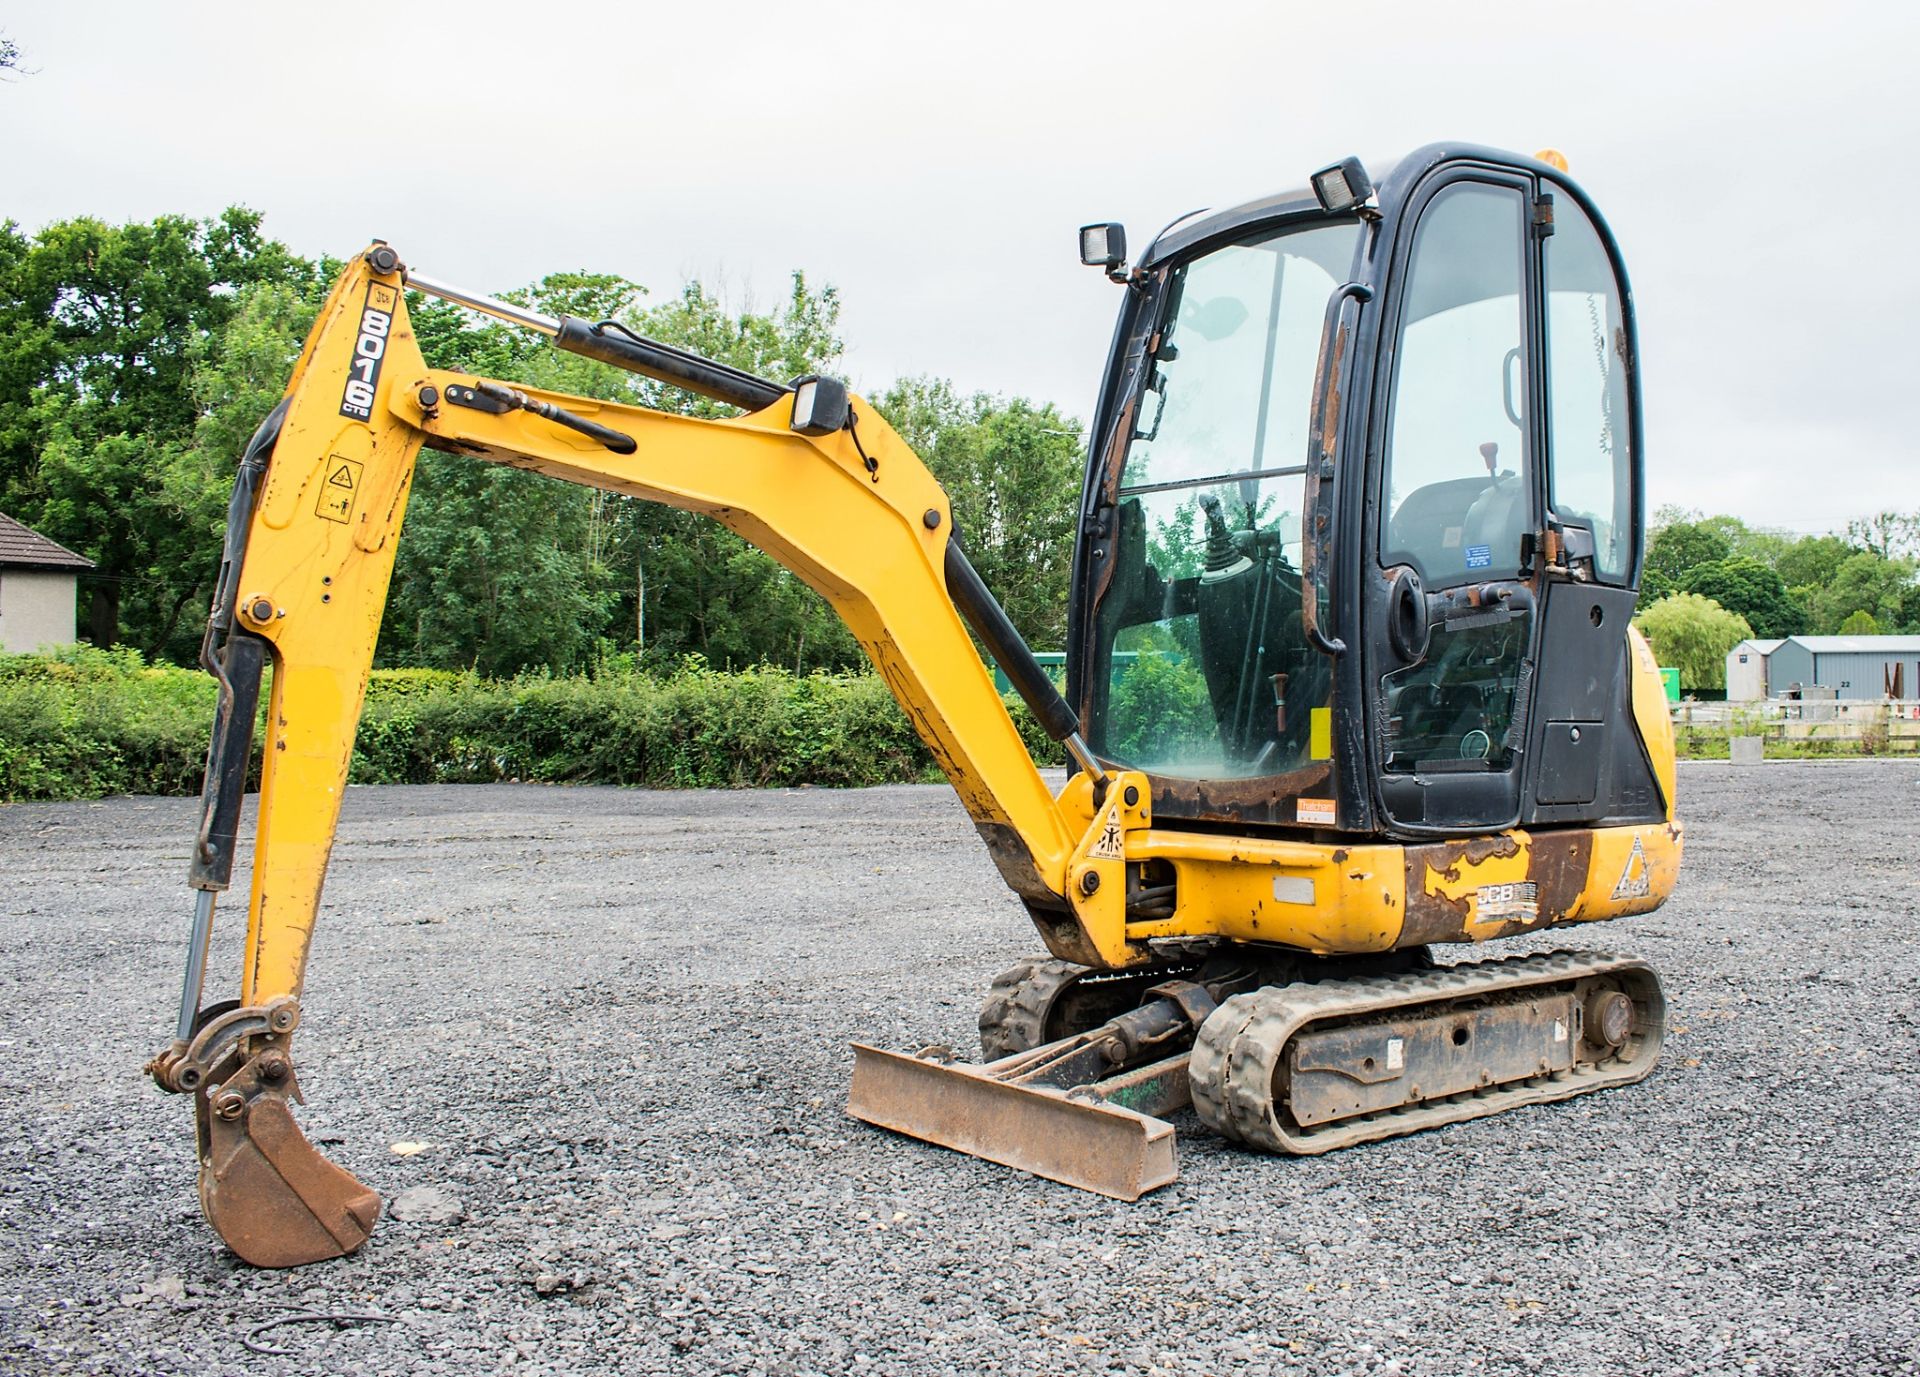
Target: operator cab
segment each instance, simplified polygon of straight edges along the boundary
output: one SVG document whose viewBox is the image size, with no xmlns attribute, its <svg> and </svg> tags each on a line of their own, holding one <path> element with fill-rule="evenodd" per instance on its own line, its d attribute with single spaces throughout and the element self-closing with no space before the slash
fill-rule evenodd
<svg viewBox="0 0 1920 1377">
<path fill-rule="evenodd" d="M 1612 236 L 1587 198 L 1558 165 L 1478 148 L 1434 146 L 1401 161 L 1374 190 L 1355 159 L 1315 178 L 1323 194 L 1299 193 L 1177 221 L 1128 269 L 1116 259 L 1117 226 L 1082 239 L 1127 291 L 1092 437 L 1075 560 L 1068 685 L 1093 750 L 1111 764 L 1148 773 L 1159 818 L 1419 836 L 1513 826 L 1657 817 L 1662 802 L 1632 720 L 1628 636 L 1640 555 L 1639 411 L 1631 301 Z"/>
</svg>

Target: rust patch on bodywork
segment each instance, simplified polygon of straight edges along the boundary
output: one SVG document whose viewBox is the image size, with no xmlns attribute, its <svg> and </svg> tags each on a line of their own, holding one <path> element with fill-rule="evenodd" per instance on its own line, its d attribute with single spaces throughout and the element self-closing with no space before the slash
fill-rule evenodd
<svg viewBox="0 0 1920 1377">
<path fill-rule="evenodd" d="M 1399 945 L 1486 940 L 1576 920 L 1587 883 L 1592 853 L 1592 835 L 1583 829 L 1522 834 L 1511 833 L 1410 847 L 1405 850 L 1406 916 Z"/>
<path fill-rule="evenodd" d="M 1592 833 L 1584 830 L 1538 834 L 1534 837 L 1529 874 L 1539 887 L 1540 926 L 1549 926 L 1577 919 L 1583 915 L 1578 912 L 1590 873 L 1593 843 Z"/>
<path fill-rule="evenodd" d="M 1031 852 L 1015 827 L 1008 823 L 977 820 L 975 826 L 1002 878 L 1017 895 L 1030 902 L 1057 903 L 1059 899 L 1040 877 Z"/>
<path fill-rule="evenodd" d="M 1331 776 L 1330 762 L 1321 761 L 1287 773 L 1249 779 L 1203 780 L 1172 778 L 1149 773 L 1148 778 L 1156 817 L 1239 823 L 1298 825 L 1296 802 L 1299 797 L 1321 790 Z"/>
</svg>

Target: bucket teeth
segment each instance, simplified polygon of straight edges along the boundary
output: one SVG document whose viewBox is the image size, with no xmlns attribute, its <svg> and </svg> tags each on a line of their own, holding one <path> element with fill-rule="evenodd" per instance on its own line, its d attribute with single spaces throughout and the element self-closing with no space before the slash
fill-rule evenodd
<svg viewBox="0 0 1920 1377">
<path fill-rule="evenodd" d="M 320 1153 L 304 1136 L 291 1114 L 292 1074 L 284 1053 L 273 1049 L 245 1063 L 236 1073 L 197 1097 L 201 1144 L 199 1191 L 204 1215 L 233 1253 L 255 1266 L 282 1268 L 338 1257 L 355 1251 L 369 1238 L 381 1209 L 381 1196 Z"/>
</svg>

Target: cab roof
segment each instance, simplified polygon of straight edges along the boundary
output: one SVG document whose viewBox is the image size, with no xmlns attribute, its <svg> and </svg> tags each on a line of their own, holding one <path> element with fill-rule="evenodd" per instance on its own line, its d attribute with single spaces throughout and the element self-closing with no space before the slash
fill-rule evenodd
<svg viewBox="0 0 1920 1377">
<path fill-rule="evenodd" d="M 1216 240 L 1227 240 L 1255 228 L 1277 225 L 1296 218 L 1332 218 L 1319 205 L 1310 188 L 1305 186 L 1217 211 L 1203 208 L 1178 218 L 1159 233 L 1139 259 L 1139 268 L 1152 268 L 1195 247 Z M 1516 170 L 1546 174 L 1571 187 L 1566 174 L 1529 156 L 1464 142 L 1448 142 L 1425 145 L 1379 169 L 1369 169 L 1382 200 L 1402 195 L 1421 177 L 1443 162 L 1464 161 L 1486 163 Z"/>
</svg>

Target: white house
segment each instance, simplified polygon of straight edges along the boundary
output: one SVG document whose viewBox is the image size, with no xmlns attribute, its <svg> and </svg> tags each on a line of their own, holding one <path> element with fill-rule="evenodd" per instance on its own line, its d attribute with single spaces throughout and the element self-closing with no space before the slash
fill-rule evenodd
<svg viewBox="0 0 1920 1377">
<path fill-rule="evenodd" d="M 0 514 L 0 653 L 32 653 L 48 647 L 74 643 L 76 636 L 76 586 L 78 573 L 95 567 L 93 562 L 40 535 L 4 514 Z"/>
<path fill-rule="evenodd" d="M 1726 656 L 1726 697 L 1729 702 L 1743 702 L 1769 697 L 1768 659 L 1784 642 L 1780 639 L 1747 639 L 1738 643 Z"/>
</svg>

